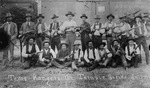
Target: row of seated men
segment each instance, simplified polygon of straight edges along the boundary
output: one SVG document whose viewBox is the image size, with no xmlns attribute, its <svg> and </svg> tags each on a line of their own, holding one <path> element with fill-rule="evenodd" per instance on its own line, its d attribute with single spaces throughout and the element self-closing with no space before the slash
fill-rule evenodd
<svg viewBox="0 0 150 88">
<path fill-rule="evenodd" d="M 27 41 L 27 44 L 23 47 L 23 51 L 22 54 L 24 59 L 24 63 L 23 68 L 25 69 L 29 69 L 30 67 L 41 66 L 46 68 L 47 69 L 54 66 L 55 67 L 62 69 L 67 67 L 71 67 L 73 71 L 77 71 L 79 67 L 86 67 L 87 72 L 88 71 L 91 71 L 98 67 L 112 67 L 123 66 L 125 70 L 126 68 L 134 66 L 136 69 L 141 60 L 140 59 L 140 52 L 139 47 L 132 38 L 128 39 L 128 44 L 125 48 L 125 51 L 122 47 L 119 40 L 113 40 L 113 42 L 111 44 L 112 51 L 109 51 L 106 47 L 105 48 L 106 44 L 105 42 L 100 43 L 98 48 L 94 48 L 94 42 L 91 40 L 90 40 L 86 43 L 88 48 L 86 49 L 84 53 L 83 52 L 80 47 L 81 43 L 77 40 L 75 41 L 73 47 L 73 49 L 70 54 L 68 48 L 68 44 L 64 41 L 61 42 L 59 51 L 57 52 L 59 53 L 55 53 L 53 49 L 51 49 L 49 40 L 44 40 L 43 45 L 43 49 L 40 51 L 37 45 L 34 41 L 35 41 L 35 38 L 33 36 L 29 36 L 26 41 Z"/>
</svg>

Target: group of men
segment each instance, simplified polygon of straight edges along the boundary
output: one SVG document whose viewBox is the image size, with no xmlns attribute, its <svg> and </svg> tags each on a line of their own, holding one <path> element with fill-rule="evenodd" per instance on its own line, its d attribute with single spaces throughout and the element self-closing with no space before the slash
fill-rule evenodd
<svg viewBox="0 0 150 88">
<path fill-rule="evenodd" d="M 101 17 L 97 14 L 95 18 L 95 22 L 92 26 L 87 22 L 88 16 L 84 13 L 80 18 L 82 19 L 82 23 L 79 27 L 73 19 L 74 15 L 71 11 L 64 15 L 69 19 L 61 24 L 56 20 L 60 17 L 55 15 L 51 18 L 53 21 L 50 25 L 49 29 L 46 28 L 46 25 L 43 21 L 44 17 L 41 13 L 37 17 L 37 24 L 31 21 L 32 17 L 30 13 L 27 13 L 25 19 L 27 20 L 22 25 L 19 31 L 19 39 L 21 42 L 21 57 L 23 57 L 23 69 L 27 69 L 33 66 L 33 67 L 38 65 L 47 68 L 54 66 L 62 69 L 70 66 L 74 70 L 78 70 L 78 67 L 83 67 L 83 66 L 87 67 L 87 71 L 90 71 L 94 69 L 99 66 L 102 67 L 116 67 L 122 64 L 125 69 L 132 66 L 138 67 L 138 63 L 142 62 L 141 55 L 141 44 L 145 52 L 146 62 L 148 66 L 149 62 L 149 52 L 147 43 L 146 38 L 149 34 L 149 18 L 147 13 L 142 16 L 135 16 L 133 20 L 133 25 L 130 25 L 126 20 L 125 16 L 119 17 L 119 24 L 114 22 L 115 16 L 110 14 L 106 17 L 108 21 L 103 24 L 100 21 Z M 10 48 L 4 51 L 3 60 L 3 65 L 7 64 L 8 66 L 10 63 L 14 57 L 13 57 L 15 41 L 18 34 L 17 25 L 12 20 L 13 17 L 9 12 L 6 16 L 7 22 L 3 24 L 0 28 L 4 28 L 4 29 L 8 34 L 11 38 Z M 77 39 L 77 33 L 80 34 L 81 42 Z M 10 50 L 10 59 L 8 62 L 8 52 Z M 106 40 L 106 42 L 103 41 Z M 58 52 L 55 51 L 58 50 Z"/>
</svg>

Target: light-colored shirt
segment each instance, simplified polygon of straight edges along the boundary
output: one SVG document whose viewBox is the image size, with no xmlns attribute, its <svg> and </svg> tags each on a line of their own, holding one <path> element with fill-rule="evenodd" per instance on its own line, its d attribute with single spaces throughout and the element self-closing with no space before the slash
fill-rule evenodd
<svg viewBox="0 0 150 88">
<path fill-rule="evenodd" d="M 112 21 L 113 22 L 106 22 L 105 25 L 104 23 L 102 27 L 105 28 L 111 28 L 116 26 L 116 23 Z M 111 34 L 113 30 L 109 30 L 107 33 Z"/>
<path fill-rule="evenodd" d="M 53 58 L 56 58 L 56 54 L 53 50 L 53 49 L 50 48 L 50 53 L 52 54 Z M 40 61 L 44 61 L 45 58 L 41 58 L 43 57 L 43 53 L 40 53 L 39 59 Z M 48 48 L 47 50 L 45 49 L 46 54 L 48 52 Z M 43 52 L 43 49 L 40 51 Z"/>
<path fill-rule="evenodd" d="M 60 31 L 64 32 L 63 31 L 67 28 L 66 27 L 74 26 L 75 27 L 77 25 L 75 21 L 73 20 L 69 21 L 65 21 L 62 25 L 61 27 L 60 25 Z M 68 31 L 75 31 L 74 28 L 69 28 L 71 29 L 65 30 Z"/>
<path fill-rule="evenodd" d="M 120 23 L 120 25 L 121 27 L 120 27 L 121 32 L 125 32 L 125 33 L 122 34 L 122 35 L 128 35 L 129 33 L 128 30 L 130 30 L 131 28 L 130 25 L 128 23 Z M 122 25 L 122 26 L 121 25 Z M 126 32 L 125 31 L 126 31 Z"/>
<path fill-rule="evenodd" d="M 132 53 L 134 49 L 134 45 L 132 46 L 129 45 L 130 55 Z M 137 53 L 135 54 L 140 54 L 140 49 L 138 47 L 136 50 Z M 125 50 L 126 55 L 128 55 L 128 47 L 126 47 Z M 135 47 L 137 47 L 137 44 L 135 44 Z"/>
<path fill-rule="evenodd" d="M 8 24 L 8 30 L 7 31 L 8 35 L 11 35 L 10 31 L 11 23 L 7 22 Z"/>
<path fill-rule="evenodd" d="M 100 23 L 96 23 L 91 26 L 91 31 L 96 31 L 94 32 L 94 35 L 96 35 L 96 36 L 100 36 L 100 31 L 99 31 L 101 27 L 100 27 Z M 94 26 L 96 26 L 94 27 Z M 95 28 L 95 29 L 94 28 Z"/>
<path fill-rule="evenodd" d="M 83 58 L 83 51 L 81 49 L 79 53 L 79 50 L 80 49 L 74 51 L 74 58 L 75 59 L 76 59 L 80 60 L 81 58 L 82 56 Z M 72 54 L 73 52 L 73 51 L 71 52 Z"/>
<path fill-rule="evenodd" d="M 38 27 L 38 33 L 42 33 L 42 28 L 41 30 L 42 24 L 39 24 Z"/>
<path fill-rule="evenodd" d="M 26 52 L 26 47 L 27 49 L 26 45 L 23 47 L 22 56 L 26 58 L 27 56 L 28 58 L 28 54 Z M 35 47 L 36 52 L 39 52 L 40 51 L 38 46 L 36 44 Z M 31 46 L 29 45 L 28 51 L 30 52 L 32 49 L 33 45 Z"/>
<path fill-rule="evenodd" d="M 93 49 L 89 49 L 89 57 L 88 59 L 88 54 L 87 50 L 85 50 L 84 59 L 87 61 L 85 62 L 90 62 L 89 59 L 89 58 L 97 60 L 99 60 L 99 56 L 98 51 L 97 49 L 94 50 L 95 52 L 95 58 L 94 58 Z"/>
</svg>

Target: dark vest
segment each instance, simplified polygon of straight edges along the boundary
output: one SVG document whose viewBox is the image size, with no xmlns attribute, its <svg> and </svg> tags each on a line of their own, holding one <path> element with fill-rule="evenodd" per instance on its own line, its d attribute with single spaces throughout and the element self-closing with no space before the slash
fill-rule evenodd
<svg viewBox="0 0 150 88">
<path fill-rule="evenodd" d="M 131 55 L 130 52 L 131 54 L 130 50 L 129 45 L 127 45 L 128 55 Z M 134 50 L 135 48 L 135 43 L 133 48 Z"/>
<path fill-rule="evenodd" d="M 57 21 L 56 26 L 56 30 L 58 28 L 59 31 L 59 23 Z M 50 25 L 50 29 L 52 29 L 54 25 L 53 24 L 55 23 L 51 23 Z"/>
<path fill-rule="evenodd" d="M 95 53 L 95 48 L 92 49 L 93 53 L 94 59 L 96 58 Z M 87 49 L 87 56 L 89 60 L 89 49 Z"/>
<path fill-rule="evenodd" d="M 47 59 L 51 59 L 52 55 L 50 51 L 50 50 L 49 48 L 47 54 L 44 48 L 43 53 L 43 58 Z"/>
<path fill-rule="evenodd" d="M 26 54 L 31 54 L 36 52 L 35 45 L 34 43 L 30 52 L 28 51 L 29 49 L 29 45 L 26 45 Z"/>
</svg>

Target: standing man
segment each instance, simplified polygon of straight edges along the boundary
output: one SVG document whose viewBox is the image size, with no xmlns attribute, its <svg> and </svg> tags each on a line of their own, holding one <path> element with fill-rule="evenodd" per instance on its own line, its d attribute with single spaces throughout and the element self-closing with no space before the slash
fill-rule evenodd
<svg viewBox="0 0 150 88">
<path fill-rule="evenodd" d="M 73 48 L 73 45 L 76 38 L 75 30 L 76 24 L 77 23 L 73 20 L 74 14 L 72 12 L 68 12 L 66 15 L 66 16 L 68 19 L 68 20 L 64 22 L 60 29 L 61 31 L 65 33 L 66 37 L 66 41 L 69 45 L 69 51 L 70 53 Z"/>
<path fill-rule="evenodd" d="M 107 45 L 108 50 L 112 51 L 111 50 L 111 43 L 114 36 L 113 32 L 114 28 L 115 30 L 116 24 L 113 20 L 114 20 L 115 16 L 111 14 L 109 14 L 106 18 L 108 19 L 108 23 L 107 21 L 103 26 L 104 26 L 105 29 L 106 27 L 105 31 L 106 33 Z"/>
<path fill-rule="evenodd" d="M 143 48 L 145 52 L 146 60 L 147 65 L 149 65 L 149 53 L 148 46 L 146 41 L 147 31 L 148 33 L 146 26 L 146 22 L 145 24 L 146 20 L 143 24 L 142 19 L 140 16 L 136 16 L 138 17 L 135 17 L 135 21 L 136 23 L 132 26 L 135 27 L 133 36 L 135 39 L 136 43 L 142 45 Z"/>
<path fill-rule="evenodd" d="M 86 19 L 89 18 L 85 15 L 87 14 L 83 14 L 80 18 L 81 18 L 83 23 L 80 25 L 80 27 L 81 31 L 80 29 L 81 37 L 82 47 L 83 53 L 87 47 L 86 44 L 87 40 L 88 42 L 90 38 L 89 39 L 89 34 L 91 30 L 90 29 L 90 25 L 87 21 L 86 23 Z"/>
<path fill-rule="evenodd" d="M 20 35 L 24 34 L 26 35 L 22 36 L 21 40 L 24 44 L 25 45 L 26 38 L 30 35 L 33 35 L 35 32 L 35 28 L 34 30 L 35 23 L 31 21 L 32 17 L 30 13 L 26 13 L 26 17 L 24 18 L 26 18 L 26 22 L 23 23 L 20 29 Z M 28 31 L 29 33 L 27 33 Z M 31 31 L 32 32 L 30 32 L 30 31 Z M 25 34 L 26 33 L 28 34 Z"/>
<path fill-rule="evenodd" d="M 98 48 L 100 43 L 102 42 L 102 34 L 100 33 L 100 29 L 102 25 L 100 22 L 101 17 L 100 19 L 99 15 L 96 15 L 95 19 L 95 23 L 92 25 L 91 30 L 93 33 L 93 39 L 95 46 L 95 48 Z"/>
<path fill-rule="evenodd" d="M 22 55 L 23 57 L 25 62 L 24 63 L 23 69 L 24 67 L 24 69 L 28 69 L 32 66 L 35 66 L 39 58 L 39 54 L 38 56 L 39 51 L 40 51 L 38 47 L 35 43 L 35 37 L 33 36 L 28 36 L 26 40 L 27 42 L 25 46 L 24 45 Z"/>
<path fill-rule="evenodd" d="M 51 46 L 54 51 L 56 50 L 55 48 L 56 46 L 58 51 L 59 50 L 60 38 L 60 34 L 58 33 L 59 29 L 59 22 L 57 22 L 57 18 L 59 17 L 54 14 L 52 18 L 51 18 L 53 21 L 50 25 L 51 41 Z"/>
<path fill-rule="evenodd" d="M 44 16 L 41 14 L 40 13 L 37 17 L 37 21 L 38 21 L 35 26 L 36 32 L 36 39 L 37 37 L 36 41 L 38 46 L 40 50 L 43 48 L 42 43 L 45 38 L 45 32 L 43 31 L 47 30 L 45 28 L 45 23 L 43 22 Z"/>
<path fill-rule="evenodd" d="M 120 34 L 121 38 L 121 44 L 123 44 L 122 47 L 125 51 L 125 48 L 127 45 L 128 44 L 127 41 L 130 36 L 130 32 L 129 31 L 131 28 L 129 24 L 125 22 L 125 17 L 120 17 L 119 20 L 120 18 L 120 22 L 119 26 L 121 27 L 119 27 L 121 35 Z M 119 37 L 119 36 L 118 35 L 118 37 Z"/>
<path fill-rule="evenodd" d="M 16 38 L 18 33 L 17 24 L 13 22 L 12 21 L 13 16 L 12 15 L 11 13 L 7 13 L 6 16 L 6 18 L 7 22 L 3 24 L 0 28 L 4 28 L 4 31 L 10 36 L 10 40 L 8 41 L 11 41 L 8 49 L 5 50 L 3 54 L 3 64 L 4 68 L 10 64 L 11 64 L 11 63 L 14 58 L 13 55 L 14 57 L 14 45 L 16 42 Z M 8 58 L 8 52 L 10 52 L 10 58 Z"/>
</svg>

